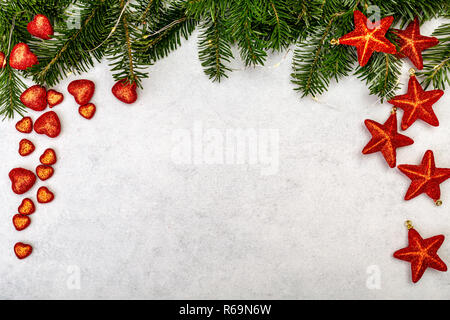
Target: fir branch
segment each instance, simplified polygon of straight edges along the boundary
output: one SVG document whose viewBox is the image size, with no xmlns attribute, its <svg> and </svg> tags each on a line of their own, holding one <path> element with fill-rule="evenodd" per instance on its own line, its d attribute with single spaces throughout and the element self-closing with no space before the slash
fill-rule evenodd
<svg viewBox="0 0 450 320">
<path fill-rule="evenodd" d="M 347 21 L 351 11 L 341 11 L 332 15 L 326 25 L 317 26 L 315 31 L 306 41 L 300 42 L 297 48 L 294 52 L 293 65 L 292 82 L 298 86 L 294 89 L 302 91 L 302 96 L 322 94 L 327 89 L 331 79 L 334 78 L 337 80 L 341 77 L 346 75 L 351 71 L 352 55 L 351 51 L 347 48 L 340 47 L 331 45 L 332 35 L 336 32 L 332 32 L 336 27 L 338 18 Z M 342 28 L 341 32 L 346 30 Z"/>
<path fill-rule="evenodd" d="M 25 106 L 21 103 L 20 98 L 21 93 L 25 90 L 26 86 L 20 78 L 17 71 L 13 69 L 8 65 L 0 71 L 0 115 L 4 118 L 14 118 L 15 112 L 22 116 L 25 112 Z"/>
<path fill-rule="evenodd" d="M 186 14 L 186 2 L 182 1 L 172 1 L 168 7 L 161 8 L 159 18 L 155 21 L 151 20 L 145 34 L 135 42 L 135 48 L 142 53 L 144 61 L 148 64 L 154 63 L 154 62 L 167 56 L 172 51 L 176 49 L 181 43 L 181 39 L 183 38 L 187 40 L 194 30 L 197 24 L 197 20 L 191 17 Z"/>
<path fill-rule="evenodd" d="M 224 64 L 229 63 L 233 56 L 230 46 L 226 28 L 224 21 L 219 16 L 217 11 L 206 17 L 201 27 L 203 31 L 199 37 L 199 58 L 204 68 L 205 74 L 215 81 L 220 81 L 222 77 L 228 77 L 226 73 L 227 72 L 232 70 Z"/>
<path fill-rule="evenodd" d="M 402 63 L 401 60 L 394 55 L 383 53 L 379 53 L 375 52 L 365 67 L 358 67 L 355 75 L 360 79 L 366 82 L 372 95 L 376 95 L 381 98 L 381 102 L 394 96 L 395 96 L 395 91 L 399 89 L 399 77 L 401 73 L 401 67 Z"/>
<path fill-rule="evenodd" d="M 262 36 L 257 30 L 254 25 L 259 23 L 261 20 L 261 9 L 263 6 L 262 0 L 233 0 L 230 6 L 230 19 L 229 30 L 231 37 L 235 40 L 240 51 L 240 55 L 246 66 L 264 65 L 267 54 L 264 49 L 265 47 L 265 42 L 262 37 Z"/>
</svg>

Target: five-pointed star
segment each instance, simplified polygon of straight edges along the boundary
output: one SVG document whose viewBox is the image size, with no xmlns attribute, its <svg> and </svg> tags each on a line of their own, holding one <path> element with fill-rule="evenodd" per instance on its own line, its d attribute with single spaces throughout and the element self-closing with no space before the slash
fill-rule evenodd
<svg viewBox="0 0 450 320">
<path fill-rule="evenodd" d="M 418 282 L 428 267 L 441 271 L 447 271 L 447 266 L 436 253 L 442 244 L 445 238 L 443 235 L 440 235 L 425 239 L 423 239 L 415 229 L 410 229 L 408 233 L 409 246 L 399 250 L 394 253 L 394 257 L 398 259 L 410 262 L 411 266 L 412 280 L 414 283 Z"/>
<path fill-rule="evenodd" d="M 355 46 L 357 49 L 358 59 L 361 66 L 365 66 L 369 60 L 374 51 L 395 54 L 397 51 L 395 45 L 388 41 L 385 35 L 392 23 L 394 18 L 392 16 L 384 18 L 377 22 L 373 28 L 372 24 L 363 13 L 359 11 L 355 11 L 354 16 L 355 30 L 345 35 L 339 39 L 339 44 Z"/>
<path fill-rule="evenodd" d="M 439 185 L 450 177 L 450 169 L 446 168 L 436 168 L 434 158 L 433 152 L 429 149 L 425 154 L 420 165 L 399 165 L 398 169 L 412 180 L 409 188 L 405 196 L 405 200 L 409 200 L 425 192 L 429 197 L 435 201 L 439 200 L 440 196 L 440 187 Z"/>
<path fill-rule="evenodd" d="M 411 61 L 419 70 L 423 70 L 423 60 L 421 52 L 424 50 L 434 46 L 438 44 L 439 40 L 434 37 L 421 36 L 419 26 L 419 21 L 417 16 L 408 26 L 405 30 L 400 30 L 396 29 L 392 31 L 396 36 L 399 47 L 400 45 L 399 53 L 400 57 L 408 57 Z"/>
<path fill-rule="evenodd" d="M 401 125 L 402 130 L 409 128 L 418 118 L 433 126 L 438 126 L 439 122 L 432 108 L 433 104 L 437 102 L 445 92 L 441 90 L 424 91 L 415 76 L 411 76 L 409 80 L 407 94 L 397 96 L 390 100 L 388 102 L 399 108 L 403 109 L 404 113 Z"/>
<path fill-rule="evenodd" d="M 413 144 L 413 140 L 406 136 L 399 134 L 397 130 L 397 118 L 396 113 L 392 113 L 388 119 L 383 125 L 372 120 L 365 120 L 365 124 L 372 136 L 372 138 L 362 151 L 363 154 L 368 154 L 381 151 L 389 166 L 392 168 L 396 166 L 396 148 L 397 148 Z"/>
</svg>

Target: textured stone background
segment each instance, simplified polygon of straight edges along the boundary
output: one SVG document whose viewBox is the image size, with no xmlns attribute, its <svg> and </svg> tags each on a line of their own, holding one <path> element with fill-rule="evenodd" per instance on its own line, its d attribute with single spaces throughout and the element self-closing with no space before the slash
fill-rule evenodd
<svg viewBox="0 0 450 320">
<path fill-rule="evenodd" d="M 65 103 L 55 108 L 63 122 L 63 133 L 55 140 L 31 134 L 38 150 L 29 158 L 21 159 L 17 153 L 18 143 L 22 137 L 14 128 L 14 121 L 0 123 L 1 176 L 0 189 L 0 298 L 16 299 L 33 298 L 95 298 L 208 299 L 245 298 L 249 299 L 354 298 L 448 298 L 450 294 L 450 274 L 429 270 L 418 284 L 411 284 L 409 264 L 391 258 L 394 251 L 407 245 L 406 219 L 411 219 L 423 237 L 449 233 L 450 182 L 442 185 L 443 206 L 437 209 L 425 195 L 408 202 L 402 200 L 410 180 L 394 169 L 389 169 L 380 154 L 361 156 L 361 150 L 370 137 L 362 123 L 367 117 L 383 123 L 389 115 L 390 105 L 379 103 L 355 76 L 345 79 L 316 101 L 309 98 L 301 99 L 290 84 L 291 54 L 270 56 L 268 67 L 282 61 L 279 67 L 260 68 L 235 72 L 221 84 L 211 83 L 203 73 L 196 54 L 196 36 L 169 57 L 154 66 L 137 103 L 131 106 L 122 105 L 109 93 L 113 83 L 105 62 L 83 76 L 96 82 L 97 90 L 93 100 L 99 110 L 91 122 L 78 116 L 76 104 L 65 88 L 74 76 L 56 87 L 65 94 Z M 279 168 L 275 175 L 262 175 L 259 165 L 179 165 L 172 160 L 173 133 L 180 129 L 191 129 L 199 122 L 207 129 L 227 130 L 237 128 L 274 129 L 279 131 Z M 54 178 L 44 184 L 56 193 L 55 202 L 38 208 L 27 231 L 15 232 L 10 220 L 22 198 L 12 194 L 7 176 L 10 169 L 17 166 L 34 169 L 42 150 L 54 147 L 59 157 Z M 449 167 L 450 95 L 449 90 L 434 107 L 441 124 L 437 129 L 418 122 L 406 132 L 416 143 L 398 151 L 398 163 L 418 163 L 426 149 L 434 150 L 438 166 Z M 12 248 L 16 241 L 30 242 L 34 247 L 34 254 L 24 261 L 16 260 Z M 379 270 L 380 290 L 366 286 L 367 279 Z M 442 259 L 450 264 L 450 243 L 448 239 L 439 250 Z M 409 65 L 405 64 L 401 83 L 407 83 Z M 422 31 L 428 35 L 437 23 L 429 23 Z M 37 184 L 31 193 L 34 198 Z M 79 273 L 80 287 L 76 286 Z"/>
</svg>

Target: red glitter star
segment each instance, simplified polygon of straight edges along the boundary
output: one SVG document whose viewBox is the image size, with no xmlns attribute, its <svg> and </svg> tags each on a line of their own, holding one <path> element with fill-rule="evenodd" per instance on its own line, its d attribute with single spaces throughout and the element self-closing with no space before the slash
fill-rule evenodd
<svg viewBox="0 0 450 320">
<path fill-rule="evenodd" d="M 408 27 L 404 30 L 393 29 L 392 33 L 396 35 L 398 45 L 400 46 L 399 53 L 399 57 L 408 57 L 411 61 L 419 70 L 423 70 L 423 60 L 421 52 L 425 50 L 438 44 L 439 42 L 438 38 L 433 37 L 421 36 L 419 26 L 419 21 L 417 17 L 408 25 Z"/>
<path fill-rule="evenodd" d="M 365 124 L 372 136 L 372 138 L 362 151 L 363 154 L 368 154 L 381 151 L 389 166 L 392 168 L 396 166 L 396 148 L 397 148 L 413 144 L 413 140 L 406 136 L 399 134 L 397 130 L 397 117 L 395 112 L 391 114 L 391 115 L 383 125 L 372 120 L 365 120 Z"/>
<path fill-rule="evenodd" d="M 442 244 L 445 238 L 443 235 L 438 235 L 424 240 L 415 229 L 411 228 L 408 233 L 409 246 L 399 250 L 394 253 L 394 257 L 401 260 L 407 261 L 411 263 L 411 267 L 412 281 L 415 283 L 419 281 L 427 268 L 429 267 L 443 272 L 447 271 L 447 267 L 437 254 L 437 251 Z"/>
<path fill-rule="evenodd" d="M 361 66 L 365 66 L 368 62 L 374 51 L 393 54 L 397 53 L 395 45 L 388 41 L 385 35 L 392 23 L 394 19 L 392 16 L 381 19 L 375 28 L 371 28 L 371 23 L 364 14 L 359 11 L 355 11 L 354 16 L 355 30 L 345 35 L 339 39 L 339 44 L 355 46 L 357 49 L 358 59 Z"/>
<path fill-rule="evenodd" d="M 404 113 L 401 125 L 402 130 L 409 128 L 418 118 L 433 126 L 438 126 L 439 122 L 432 108 L 433 104 L 437 102 L 445 92 L 441 90 L 424 91 L 415 76 L 411 76 L 409 80 L 407 94 L 397 96 L 390 100 L 388 102 L 399 108 L 403 109 Z"/>
<path fill-rule="evenodd" d="M 446 168 L 436 168 L 434 158 L 433 152 L 429 149 L 425 154 L 420 165 L 399 165 L 398 169 L 412 180 L 411 184 L 405 196 L 405 200 L 409 200 L 423 193 L 425 193 L 436 202 L 440 197 L 440 187 L 439 185 L 450 177 L 450 169 Z"/>
</svg>

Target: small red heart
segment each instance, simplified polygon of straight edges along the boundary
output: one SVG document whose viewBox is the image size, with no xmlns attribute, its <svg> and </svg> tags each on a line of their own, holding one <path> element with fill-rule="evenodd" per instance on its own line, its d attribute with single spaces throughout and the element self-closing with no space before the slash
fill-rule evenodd
<svg viewBox="0 0 450 320">
<path fill-rule="evenodd" d="M 22 139 L 19 143 L 19 154 L 24 157 L 29 155 L 33 153 L 35 149 L 35 147 L 33 143 L 29 140 L 25 139 Z"/>
<path fill-rule="evenodd" d="M 19 242 L 20 243 L 16 243 L 14 247 L 14 251 L 18 259 L 23 259 L 29 256 L 32 252 L 32 246 L 28 244 L 26 244 Z"/>
<path fill-rule="evenodd" d="M 90 119 L 92 119 L 96 111 L 96 107 L 94 104 L 90 103 L 87 104 L 79 107 L 79 114 L 83 117 L 89 120 Z"/>
<path fill-rule="evenodd" d="M 122 79 L 115 84 L 112 89 L 112 92 L 115 97 L 121 101 L 125 103 L 130 104 L 134 103 L 137 99 L 138 98 L 136 90 L 136 83 L 131 83 L 126 80 L 127 79 Z"/>
<path fill-rule="evenodd" d="M 40 180 L 44 181 L 49 179 L 53 176 L 54 172 L 54 170 L 51 166 L 43 165 L 38 165 L 36 169 L 36 174 L 39 178 Z"/>
<path fill-rule="evenodd" d="M 2 69 L 6 67 L 6 59 L 5 59 L 6 57 L 4 53 L 2 52 L 0 52 L 0 68 L 2 68 Z"/>
<path fill-rule="evenodd" d="M 14 46 L 11 52 L 9 60 L 10 67 L 20 70 L 24 70 L 36 64 L 38 64 L 38 60 L 35 54 L 32 53 L 28 45 L 24 43 L 19 43 Z"/>
<path fill-rule="evenodd" d="M 76 80 L 71 82 L 68 87 L 68 90 L 71 95 L 73 95 L 76 101 L 79 105 L 84 105 L 88 103 L 89 103 L 95 91 L 95 85 L 93 81 L 83 79 L 81 80 Z"/>
<path fill-rule="evenodd" d="M 32 35 L 41 39 L 48 40 L 54 33 L 53 28 L 49 20 L 46 16 L 41 14 L 37 14 L 32 21 L 28 23 L 27 28 L 28 32 Z"/>
<path fill-rule="evenodd" d="M 23 119 L 17 122 L 15 127 L 19 132 L 29 134 L 27 133 L 31 133 L 33 129 L 33 122 L 31 118 L 29 117 L 24 117 Z"/>
<path fill-rule="evenodd" d="M 57 162 L 57 158 L 56 153 L 53 149 L 49 148 L 44 151 L 40 158 L 40 162 L 44 165 L 53 165 Z"/>
<path fill-rule="evenodd" d="M 9 174 L 9 178 L 10 178 L 12 184 L 12 188 L 13 192 L 20 195 L 25 193 L 31 189 L 34 185 L 36 181 L 36 177 L 34 173 L 31 171 L 26 169 L 20 168 L 16 168 L 12 170 L 11 170 Z"/>
<path fill-rule="evenodd" d="M 44 134 L 51 138 L 55 138 L 60 135 L 61 130 L 61 126 L 60 121 L 58 115 L 54 112 L 53 111 L 49 111 L 40 116 L 36 121 L 34 125 L 34 129 L 36 133 L 40 134 Z"/>
<path fill-rule="evenodd" d="M 42 111 L 46 109 L 47 105 L 47 93 L 45 88 L 41 86 L 37 85 L 35 85 L 25 90 L 20 97 L 21 102 L 27 107 L 35 111 Z"/>
<path fill-rule="evenodd" d="M 17 231 L 21 231 L 25 229 L 30 225 L 31 221 L 31 219 L 26 215 L 25 215 L 18 214 L 14 215 L 12 220 L 13 222 L 13 224 Z"/>
<path fill-rule="evenodd" d="M 54 200 L 54 194 L 46 187 L 40 187 L 37 192 L 37 201 L 42 204 L 48 203 Z"/>
<path fill-rule="evenodd" d="M 52 89 L 47 92 L 47 101 L 50 106 L 50 108 L 52 108 L 61 103 L 64 99 L 64 95 L 61 93 L 55 90 Z"/>
<path fill-rule="evenodd" d="M 35 211 L 35 206 L 32 200 L 28 198 L 25 198 L 22 202 L 18 209 L 18 212 L 23 215 L 30 215 L 34 213 Z"/>
</svg>

